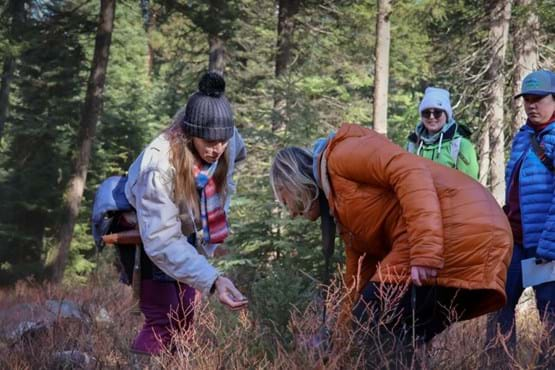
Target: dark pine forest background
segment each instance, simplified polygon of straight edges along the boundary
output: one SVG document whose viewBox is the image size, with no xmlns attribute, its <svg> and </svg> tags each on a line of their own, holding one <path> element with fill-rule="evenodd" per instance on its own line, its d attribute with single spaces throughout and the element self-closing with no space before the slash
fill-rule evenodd
<svg viewBox="0 0 555 370">
<path fill-rule="evenodd" d="M 172 116 L 195 90 L 200 74 L 210 69 L 223 73 L 227 83 L 226 93 L 234 107 L 236 124 L 247 143 L 248 160 L 237 173 L 238 191 L 233 200 L 230 218 L 233 234 L 226 244 L 232 253 L 215 261 L 251 299 L 251 310 L 281 329 L 287 327 L 291 305 L 302 307 L 313 298 L 315 284 L 324 278 L 318 225 L 291 219 L 273 200 L 267 174 L 274 151 L 288 144 L 308 146 L 317 138 L 328 134 L 343 122 L 355 122 L 382 132 L 401 145 L 419 120 L 417 108 L 425 87 L 432 85 L 450 89 L 456 119 L 471 128 L 480 156 L 481 181 L 498 197 L 502 194 L 504 159 L 512 135 L 523 122 L 522 109 L 511 99 L 526 72 L 539 68 L 555 69 L 555 2 L 551 0 L 397 0 L 393 1 L 265 0 L 117 0 L 112 30 L 101 29 L 99 22 L 116 0 L 1 0 L 0 5 L 0 61 L 2 68 L 0 91 L 0 284 L 7 288 L 24 278 L 72 285 L 87 284 L 89 277 L 103 269 L 113 269 L 113 250 L 96 255 L 90 228 L 91 205 L 96 187 L 105 177 L 124 173 L 143 147 L 169 123 Z M 103 83 L 97 96 L 86 94 L 96 47 L 109 49 Z M 378 79 L 388 81 L 385 103 L 375 104 L 379 93 Z M 381 69 L 379 48 L 385 46 L 389 59 Z M 341 269 L 342 252 L 338 246 L 333 268 Z M 85 180 L 82 197 L 74 179 Z"/>
</svg>

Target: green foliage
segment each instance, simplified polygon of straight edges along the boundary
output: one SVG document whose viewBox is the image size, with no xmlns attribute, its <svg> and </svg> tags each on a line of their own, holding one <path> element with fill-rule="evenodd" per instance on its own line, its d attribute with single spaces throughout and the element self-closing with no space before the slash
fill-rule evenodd
<svg viewBox="0 0 555 370">
<path fill-rule="evenodd" d="M 184 5 L 182 9 L 182 14 L 188 17 L 196 26 L 200 28 L 208 35 L 217 35 L 227 40 L 232 37 L 237 26 L 237 20 L 241 15 L 239 11 L 240 1 L 234 0 L 221 0 L 199 1 L 193 1 L 189 0 Z M 215 23 L 213 19 L 219 19 Z"/>
<path fill-rule="evenodd" d="M 555 4 L 553 0 L 541 0 L 535 2 L 532 5 L 531 9 L 525 9 L 529 11 L 535 11 L 539 18 L 540 28 L 540 40 L 539 44 L 540 52 L 540 67 L 543 68 L 553 70 L 555 69 L 555 40 L 553 36 L 555 33 L 555 22 L 553 22 L 555 15 Z"/>
<path fill-rule="evenodd" d="M 74 12 L 70 18 L 65 12 L 67 4 L 53 2 L 47 7 L 51 17 L 31 20 L 26 24 L 25 33 L 28 37 L 20 56 L 19 74 L 15 80 L 16 99 L 12 99 L 11 115 L 6 133 L 6 147 L 2 161 L 5 169 L 0 180 L 0 202 L 2 209 L 0 213 L 1 232 L 4 236 L 0 255 L 0 259 L 14 265 L 12 278 L 21 277 L 41 270 L 46 250 L 45 240 L 54 234 L 62 199 L 62 193 L 67 180 L 72 152 L 72 145 L 78 124 L 84 69 L 84 51 L 79 41 L 81 32 L 88 32 L 90 24 L 86 13 Z"/>
<path fill-rule="evenodd" d="M 98 137 L 95 154 L 92 161 L 94 176 L 100 179 L 116 174 L 121 174 L 132 162 L 149 140 L 165 126 L 166 122 L 160 122 L 155 108 L 154 97 L 157 91 L 153 85 L 149 73 L 147 61 L 148 55 L 147 38 L 143 27 L 139 4 L 134 1 L 125 1 L 118 4 L 116 15 L 106 81 L 103 112 L 98 127 Z"/>
<path fill-rule="evenodd" d="M 74 235 L 70 250 L 69 260 L 65 272 L 65 278 L 73 283 L 86 283 L 87 278 L 96 267 L 96 258 L 93 258 L 92 246 L 88 222 L 82 222 L 75 225 Z M 87 213 L 87 209 L 81 209 L 83 214 Z M 48 240 L 47 244 L 52 241 Z"/>
<path fill-rule="evenodd" d="M 290 319 L 290 311 L 294 308 L 304 311 L 316 294 L 313 284 L 303 275 L 293 269 L 289 266 L 280 266 L 271 270 L 264 276 L 256 280 L 252 287 L 251 296 L 252 296 L 250 308 L 253 313 L 259 320 L 262 325 L 266 325 L 272 327 L 276 332 L 282 336 L 289 334 L 287 326 Z M 290 342 L 290 338 L 286 338 L 285 342 Z"/>
<path fill-rule="evenodd" d="M 216 262 L 250 298 L 254 315 L 269 330 L 284 334 L 292 305 L 301 309 L 317 291 L 317 283 L 325 279 L 318 223 L 290 219 L 275 201 L 267 176 L 275 151 L 289 144 L 310 147 L 313 141 L 338 128 L 345 121 L 372 127 L 376 1 L 302 1 L 295 23 L 291 63 L 286 73 L 275 79 L 277 8 L 274 0 L 193 1 L 177 0 L 120 0 L 117 5 L 103 105 L 78 223 L 75 229 L 66 275 L 69 281 L 82 282 L 97 264 L 89 226 L 92 199 L 98 183 L 110 175 L 123 174 L 147 142 L 163 129 L 197 87 L 198 78 L 208 67 L 209 33 L 225 40 L 227 95 L 233 105 L 236 123 L 246 142 L 249 157 L 237 174 L 238 191 L 233 200 L 230 217 L 232 235 L 226 243 L 232 253 Z M 0 24 L 0 58 L 10 53 L 18 57 L 18 68 L 13 83 L 9 120 L 0 152 L 0 281 L 9 283 L 27 275 L 39 275 L 57 225 L 61 202 L 75 148 L 75 137 L 93 50 L 99 2 L 27 0 L 29 12 L 17 30 L 20 37 L 9 37 L 8 19 Z M 488 33 L 486 0 L 401 0 L 392 2 L 388 126 L 389 137 L 400 146 L 419 121 L 418 104 L 427 85 L 450 89 L 457 119 L 476 130 L 480 129 L 484 82 L 481 77 L 488 62 L 485 47 Z M 542 66 L 553 64 L 553 0 L 536 1 L 542 27 Z M 271 132 L 274 97 L 285 98 L 285 129 Z M 341 265 L 343 250 L 338 244 L 332 265 Z M 523 9 L 515 9 L 515 17 L 523 17 Z"/>
<path fill-rule="evenodd" d="M 98 125 L 96 142 L 87 181 L 88 185 L 81 208 L 79 223 L 76 227 L 71 247 L 70 266 L 66 274 L 74 279 L 84 279 L 94 266 L 94 262 L 90 259 L 94 256 L 94 248 L 90 228 L 90 213 L 95 190 L 100 181 L 112 175 L 123 175 L 145 144 L 161 130 L 169 119 L 166 115 L 158 116 L 160 113 L 156 106 L 155 98 L 158 91 L 156 85 L 152 82 L 147 62 L 148 54 L 147 41 L 139 2 L 127 0 L 119 2 L 117 7 L 105 89 L 102 114 Z M 88 46 L 89 53 L 92 53 L 93 37 L 83 40 Z M 88 55 L 88 60 L 92 60 L 92 55 Z"/>
</svg>

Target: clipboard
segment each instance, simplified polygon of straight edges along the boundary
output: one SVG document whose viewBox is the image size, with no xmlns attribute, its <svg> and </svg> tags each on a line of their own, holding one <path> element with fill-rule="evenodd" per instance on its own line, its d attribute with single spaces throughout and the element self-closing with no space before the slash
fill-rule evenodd
<svg viewBox="0 0 555 370">
<path fill-rule="evenodd" d="M 523 287 L 530 287 L 538 285 L 543 283 L 555 281 L 555 261 L 544 261 L 535 257 L 530 258 L 521 260 L 522 271 Z"/>
</svg>

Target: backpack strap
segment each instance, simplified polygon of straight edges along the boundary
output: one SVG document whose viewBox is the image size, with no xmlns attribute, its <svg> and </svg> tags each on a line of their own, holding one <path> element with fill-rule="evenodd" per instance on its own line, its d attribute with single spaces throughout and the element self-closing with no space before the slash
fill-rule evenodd
<svg viewBox="0 0 555 370">
<path fill-rule="evenodd" d="M 463 124 L 461 124 L 457 123 L 457 127 L 456 132 L 460 135 L 468 139 L 470 139 L 472 132 L 468 127 Z"/>
<path fill-rule="evenodd" d="M 414 142 L 410 141 L 409 141 L 407 145 L 406 151 L 407 150 L 409 152 L 414 154 L 416 151 L 416 146 Z"/>
<path fill-rule="evenodd" d="M 407 141 L 406 150 L 411 153 L 416 154 L 417 146 L 417 144 L 419 140 L 418 136 L 415 131 L 413 133 L 412 131 L 408 137 L 407 136 Z"/>
<path fill-rule="evenodd" d="M 460 149 L 461 145 L 462 137 L 459 136 L 451 142 L 451 151 L 450 153 L 453 160 L 455 164 L 455 168 L 457 166 Z"/>
<path fill-rule="evenodd" d="M 530 135 L 530 139 L 532 146 L 533 149 L 535 153 L 542 163 L 550 172 L 555 172 L 555 169 L 552 163 L 548 157 L 546 156 L 544 148 L 539 144 L 535 135 L 535 133 L 531 133 Z"/>
<path fill-rule="evenodd" d="M 321 189 L 323 190 L 325 197 L 329 199 L 331 192 L 331 185 L 328 174 L 327 169 L 327 157 L 326 159 L 327 148 L 320 156 L 319 161 L 320 159 L 320 171 L 319 171 L 321 183 Z M 333 211 L 330 210 L 332 215 L 333 217 Z"/>
</svg>

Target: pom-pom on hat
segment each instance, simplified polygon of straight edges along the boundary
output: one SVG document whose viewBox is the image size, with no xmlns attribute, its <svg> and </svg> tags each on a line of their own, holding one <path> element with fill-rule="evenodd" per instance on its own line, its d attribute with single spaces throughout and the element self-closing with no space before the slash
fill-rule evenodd
<svg viewBox="0 0 555 370">
<path fill-rule="evenodd" d="M 419 109 L 420 114 L 425 110 L 430 108 L 439 109 L 445 111 L 447 115 L 449 121 L 453 118 L 453 114 L 451 105 L 450 100 L 450 95 L 448 91 L 441 88 L 431 87 L 426 88 L 424 96 L 420 104 Z"/>
<path fill-rule="evenodd" d="M 233 136 L 234 130 L 234 125 L 233 114 L 230 103 L 225 96 L 225 80 L 220 74 L 213 72 L 207 72 L 200 79 L 197 92 L 190 96 L 187 103 L 183 120 L 181 124 L 184 131 L 187 135 L 213 141 L 227 141 Z"/>
</svg>

